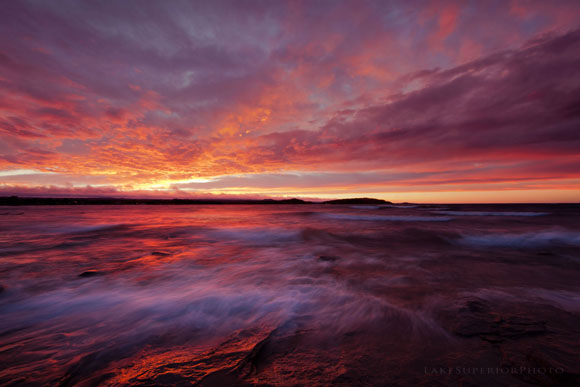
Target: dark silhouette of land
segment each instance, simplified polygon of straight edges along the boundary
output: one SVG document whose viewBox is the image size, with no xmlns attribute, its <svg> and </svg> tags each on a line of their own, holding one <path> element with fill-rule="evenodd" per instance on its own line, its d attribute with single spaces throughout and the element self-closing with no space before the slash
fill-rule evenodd
<svg viewBox="0 0 580 387">
<path fill-rule="evenodd" d="M 98 198 L 78 198 L 62 197 L 58 198 L 52 197 L 30 197 L 8 196 L 6 197 L 0 197 L 0 205 L 7 206 L 42 205 L 222 205 L 243 204 L 247 205 L 252 204 L 266 205 L 271 204 L 313 204 L 314 202 L 294 198 L 277 200 L 271 199 L 173 199 L 117 198 L 104 197 Z M 357 204 L 366 205 L 389 204 L 392 202 L 379 199 L 367 198 L 351 198 L 320 202 L 323 204 L 341 204 L 348 205 Z"/>
<path fill-rule="evenodd" d="M 265 199 L 260 200 L 244 199 L 163 199 L 141 198 L 112 198 L 108 197 L 92 198 L 77 198 L 63 197 L 59 198 L 37 197 L 25 197 L 11 196 L 9 197 L 0 197 L 0 205 L 20 206 L 23 205 L 211 205 L 234 204 L 306 204 L 311 202 L 298 199 L 285 199 L 281 200 Z"/>
<path fill-rule="evenodd" d="M 346 204 L 350 205 L 355 204 L 374 205 L 389 204 L 393 204 L 389 201 L 386 201 L 381 199 L 367 198 L 349 198 L 347 199 L 340 199 L 323 202 L 323 203 L 328 204 Z"/>
</svg>

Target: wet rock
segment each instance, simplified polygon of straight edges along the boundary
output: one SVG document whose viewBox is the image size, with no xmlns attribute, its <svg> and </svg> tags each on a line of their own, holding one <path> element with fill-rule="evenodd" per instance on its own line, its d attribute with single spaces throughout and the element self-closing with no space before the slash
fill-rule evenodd
<svg viewBox="0 0 580 387">
<path fill-rule="evenodd" d="M 452 331 L 460 336 L 467 337 L 479 336 L 483 340 L 494 343 L 502 342 L 507 339 L 514 339 L 524 337 L 544 334 L 547 332 L 545 322 L 541 321 L 535 321 L 525 317 L 517 316 L 501 315 L 493 311 L 488 304 L 480 300 L 470 300 L 463 307 L 458 310 L 455 322 Z"/>
<path fill-rule="evenodd" d="M 239 350 L 232 351 L 233 348 L 237 348 L 236 344 L 240 338 L 237 334 L 235 338 L 222 343 L 222 348 L 226 348 L 222 354 L 224 362 L 221 364 L 231 364 L 234 356 L 244 355 L 232 366 L 225 367 L 209 373 L 202 378 L 196 385 L 201 386 L 255 386 L 271 386 L 268 384 L 262 384 L 248 383 L 245 381 L 248 377 L 257 375 L 266 367 L 271 364 L 271 361 L 275 358 L 286 355 L 294 351 L 302 332 L 296 330 L 296 324 L 293 322 L 285 322 L 269 332 L 258 341 L 250 348 L 243 346 L 241 351 Z M 212 360 L 214 361 L 218 355 L 214 354 Z"/>
<path fill-rule="evenodd" d="M 580 373 L 577 372 L 578 369 L 575 355 L 570 357 L 571 362 L 567 364 L 550 359 L 550 354 L 542 353 L 541 349 L 535 348 L 526 354 L 526 361 L 533 367 L 549 370 L 550 371 L 543 374 L 529 375 L 535 377 L 530 381 L 538 385 L 549 385 L 572 386 L 576 386 L 580 385 Z"/>
<path fill-rule="evenodd" d="M 490 343 L 501 343 L 505 341 L 507 339 L 497 334 L 483 334 L 485 335 L 480 335 L 480 337 L 481 339 Z"/>
<path fill-rule="evenodd" d="M 546 333 L 547 331 L 544 321 L 534 321 L 530 319 L 519 317 L 513 316 L 515 317 L 508 317 L 501 321 L 500 328 L 500 332 L 501 336 L 506 337 L 513 338 L 525 336 L 532 336 Z"/>
<path fill-rule="evenodd" d="M 234 374 L 227 370 L 219 370 L 208 375 L 200 381 L 197 385 L 204 387 L 232 386 L 249 387 L 254 385 L 245 383 L 239 379 L 237 375 Z"/>
<path fill-rule="evenodd" d="M 84 272 L 78 275 L 80 276 L 78 277 L 87 278 L 101 275 L 104 274 L 96 270 L 88 270 Z"/>
<path fill-rule="evenodd" d="M 551 251 L 541 251 L 537 253 L 537 255 L 546 256 L 551 256 L 555 254 Z"/>
<path fill-rule="evenodd" d="M 497 324 L 500 320 L 499 316 L 492 314 L 488 305 L 482 301 L 478 300 L 470 300 L 457 312 L 457 318 L 453 327 L 453 332 L 461 336 L 469 337 L 487 334 L 498 334 Z"/>
<path fill-rule="evenodd" d="M 327 256 L 323 255 L 318 257 L 318 260 L 326 262 L 334 262 L 338 260 L 340 258 L 332 256 Z"/>
</svg>

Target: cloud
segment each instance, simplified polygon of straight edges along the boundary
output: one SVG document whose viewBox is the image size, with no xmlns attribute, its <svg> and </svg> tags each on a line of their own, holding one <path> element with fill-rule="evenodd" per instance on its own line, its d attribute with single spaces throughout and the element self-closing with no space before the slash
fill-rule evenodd
<svg viewBox="0 0 580 387">
<path fill-rule="evenodd" d="M 578 178 L 578 126 L 580 119 L 579 33 L 575 16 L 580 10 L 578 2 L 488 2 L 484 3 L 381 1 L 261 2 L 133 2 L 23 1 L 4 4 L 0 20 L 0 170 L 32 169 L 49 175 L 20 177 L 18 183 L 28 186 L 106 184 L 121 190 L 178 186 L 190 189 L 306 189 L 327 187 L 383 189 L 389 185 L 427 187 L 438 183 L 462 186 L 490 183 L 513 184 Z M 211 178 L 209 183 L 182 183 L 200 177 Z"/>
<path fill-rule="evenodd" d="M 574 31 L 565 35 L 539 41 L 521 49 L 502 52 L 447 70 L 438 70 L 417 76 L 426 86 L 408 93 L 392 96 L 388 103 L 337 113 L 317 132 L 300 130 L 268 134 L 253 142 L 243 153 L 248 156 L 251 163 L 261 164 L 273 161 L 291 165 L 328 163 L 328 167 L 342 163 L 366 161 L 377 166 L 389 167 L 462 160 L 472 162 L 527 162 L 547 158 L 576 157 L 580 144 L 577 129 L 580 122 L 580 70 L 580 31 Z"/>
</svg>

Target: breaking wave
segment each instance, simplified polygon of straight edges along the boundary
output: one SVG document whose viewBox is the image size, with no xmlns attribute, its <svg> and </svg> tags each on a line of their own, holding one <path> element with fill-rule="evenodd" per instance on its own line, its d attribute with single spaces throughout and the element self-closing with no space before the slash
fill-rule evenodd
<svg viewBox="0 0 580 387">
<path fill-rule="evenodd" d="M 526 248 L 537 248 L 561 245 L 562 246 L 580 246 L 580 234 L 578 233 L 559 231 L 545 231 L 535 233 L 535 232 L 515 234 L 497 234 L 475 235 L 466 235 L 461 237 L 458 241 L 459 244 L 467 246 L 484 247 Z"/>
<path fill-rule="evenodd" d="M 530 212 L 498 211 L 435 211 L 434 213 L 443 215 L 458 216 L 516 216 L 531 217 L 547 215 L 547 213 L 543 212 Z"/>
<path fill-rule="evenodd" d="M 402 215 L 398 216 L 394 215 L 393 216 L 373 215 L 359 215 L 337 214 L 324 214 L 325 217 L 341 220 L 354 221 L 384 221 L 407 222 L 443 222 L 452 220 L 453 218 L 449 217 L 437 216 L 426 217 L 424 216 Z"/>
</svg>

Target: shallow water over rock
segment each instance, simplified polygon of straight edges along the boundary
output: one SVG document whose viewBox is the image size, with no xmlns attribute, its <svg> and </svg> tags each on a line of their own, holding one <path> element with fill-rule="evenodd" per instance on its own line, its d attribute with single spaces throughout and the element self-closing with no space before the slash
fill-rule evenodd
<svg viewBox="0 0 580 387">
<path fill-rule="evenodd" d="M 9 385 L 311 385 L 425 385 L 438 384 L 511 385 L 579 383 L 580 293 L 580 207 L 572 205 L 496 205 L 396 206 L 312 205 L 104 206 L 2 207 L 0 218 L 0 385 Z"/>
</svg>

